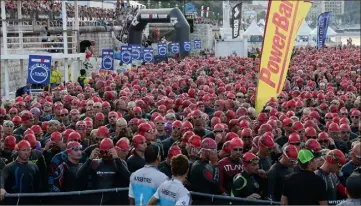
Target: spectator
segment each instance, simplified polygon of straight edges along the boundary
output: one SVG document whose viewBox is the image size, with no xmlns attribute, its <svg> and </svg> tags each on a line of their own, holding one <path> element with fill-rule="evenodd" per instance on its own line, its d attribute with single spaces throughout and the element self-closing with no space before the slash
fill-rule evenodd
<svg viewBox="0 0 361 206">
<path fill-rule="evenodd" d="M 45 21 L 42 25 L 40 34 L 41 40 L 41 42 L 48 42 L 48 37 L 47 39 L 48 33 L 48 27 L 44 25 L 46 25 Z M 48 47 L 48 46 L 47 44 L 43 44 L 43 47 Z"/>
<path fill-rule="evenodd" d="M 350 161 L 345 164 L 341 169 L 343 176 L 344 179 L 346 180 L 352 173 L 357 167 L 361 166 L 361 143 L 359 142 L 353 146 L 351 151 L 349 154 Z"/>
<path fill-rule="evenodd" d="M 77 81 L 80 85 L 83 89 L 86 83 L 87 84 L 89 80 L 87 79 L 86 75 L 86 71 L 85 69 L 81 69 L 80 71 L 80 75 L 77 80 Z"/>
<path fill-rule="evenodd" d="M 167 176 L 155 168 L 159 165 L 161 159 L 160 152 L 160 148 L 155 145 L 149 145 L 145 150 L 144 155 L 146 164 L 143 168 L 138 170 L 132 174 L 130 178 L 129 193 L 129 205 L 145 205 L 151 199 L 153 194 L 157 191 L 158 187 L 165 181 L 167 180 Z"/>
<path fill-rule="evenodd" d="M 321 177 L 317 176 L 314 172 L 317 168 L 317 163 L 311 151 L 306 149 L 301 149 L 298 154 L 298 158 L 300 165 L 301 171 L 291 174 L 286 177 L 284 181 L 284 185 L 281 200 L 281 205 L 327 205 L 327 196 L 326 187 L 325 183 Z"/>
<path fill-rule="evenodd" d="M 191 199 L 189 191 L 182 185 L 186 180 L 187 175 L 189 170 L 189 161 L 187 157 L 183 155 L 179 154 L 171 159 L 171 167 L 173 178 L 161 184 L 155 193 L 149 201 L 147 205 L 156 205 L 157 201 L 161 205 L 191 205 Z"/>
<path fill-rule="evenodd" d="M 61 73 L 58 69 L 59 65 L 59 62 L 57 61 L 55 61 L 55 63 L 52 68 L 51 72 L 50 81 L 51 87 L 54 88 L 61 84 L 61 77 L 62 79 Z"/>
<path fill-rule="evenodd" d="M 30 95 L 30 89 L 32 84 L 30 84 L 28 83 L 27 85 L 18 89 L 17 90 L 15 94 L 16 97 L 21 97 L 25 94 Z"/>
<path fill-rule="evenodd" d="M 355 206 L 360 205 L 361 191 L 361 185 L 360 181 L 361 177 L 360 173 L 356 172 L 355 172 L 347 179 L 346 184 L 346 192 L 348 199 L 345 201 L 337 205 L 340 206 Z"/>
</svg>

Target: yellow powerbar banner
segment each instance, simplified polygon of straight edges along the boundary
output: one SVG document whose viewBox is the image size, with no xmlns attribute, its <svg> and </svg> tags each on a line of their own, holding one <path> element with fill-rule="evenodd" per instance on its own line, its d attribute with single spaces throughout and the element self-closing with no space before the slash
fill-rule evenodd
<svg viewBox="0 0 361 206">
<path fill-rule="evenodd" d="M 256 102 L 256 113 L 259 114 L 267 103 L 272 97 L 277 97 L 282 91 L 287 74 L 291 56 L 296 36 L 299 28 L 312 5 L 312 2 L 294 0 L 290 1 L 280 0 L 270 0 L 269 3 L 263 43 L 261 60 L 259 77 Z"/>
</svg>

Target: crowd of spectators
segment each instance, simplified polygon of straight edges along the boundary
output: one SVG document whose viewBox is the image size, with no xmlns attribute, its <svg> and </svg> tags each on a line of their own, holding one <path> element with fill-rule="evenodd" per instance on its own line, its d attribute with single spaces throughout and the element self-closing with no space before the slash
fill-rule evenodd
<svg viewBox="0 0 361 206">
<path fill-rule="evenodd" d="M 196 18 L 194 22 L 196 24 L 210 24 L 214 26 L 221 26 L 222 24 L 222 20 L 218 20 L 202 17 L 198 17 L 200 18 Z"/>
<path fill-rule="evenodd" d="M 113 19 L 114 20 L 119 18 L 119 16 L 126 16 L 136 8 L 125 6 L 125 2 L 118 1 L 116 5 L 116 9 L 111 9 L 94 7 L 90 7 L 86 5 L 78 5 L 79 17 L 83 19 L 94 20 L 102 19 L 103 20 L 109 20 Z M 26 16 L 27 15 L 34 15 L 38 13 L 42 13 L 47 14 L 52 12 L 56 14 L 56 13 L 60 13 L 62 9 L 62 5 L 61 1 L 40 0 L 42 1 L 22 1 L 22 14 Z M 7 13 L 16 13 L 17 7 L 17 1 L 13 0 L 6 0 L 6 7 Z M 72 18 L 75 16 L 74 12 L 75 12 L 74 4 L 66 2 L 67 17 Z"/>
<path fill-rule="evenodd" d="M 138 7 L 128 7 L 124 5 L 124 2 L 118 1 L 116 4 L 116 9 L 99 8 L 95 7 L 90 7 L 86 5 L 79 5 L 79 17 L 83 19 L 94 20 L 102 19 L 103 20 L 116 20 L 127 23 L 129 18 L 127 17 L 130 15 L 135 15 Z M 62 9 L 61 1 L 41 0 L 43 1 L 22 1 L 22 15 L 33 15 L 37 13 L 50 13 L 48 12 L 60 13 Z M 195 24 L 204 24 L 221 25 L 222 21 L 203 17 L 195 19 Z M 17 1 L 13 0 L 6 0 L 6 7 L 7 13 L 16 13 L 17 7 Z M 73 3 L 67 3 L 66 4 L 67 16 L 72 19 L 75 15 L 74 13 L 75 9 Z"/>
</svg>

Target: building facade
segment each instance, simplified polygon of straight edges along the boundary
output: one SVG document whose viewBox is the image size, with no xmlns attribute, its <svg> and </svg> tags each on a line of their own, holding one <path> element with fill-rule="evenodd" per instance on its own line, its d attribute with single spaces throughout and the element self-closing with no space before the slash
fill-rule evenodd
<svg viewBox="0 0 361 206">
<path fill-rule="evenodd" d="M 344 1 L 334 0 L 328 0 L 326 1 L 313 1 L 313 4 L 309 12 L 308 16 L 309 20 L 313 21 L 317 21 L 318 16 L 321 14 L 321 13 L 330 11 L 331 12 L 333 17 L 337 17 L 332 19 L 336 20 L 335 19 L 340 16 L 344 15 L 344 11 L 345 3 Z"/>
</svg>

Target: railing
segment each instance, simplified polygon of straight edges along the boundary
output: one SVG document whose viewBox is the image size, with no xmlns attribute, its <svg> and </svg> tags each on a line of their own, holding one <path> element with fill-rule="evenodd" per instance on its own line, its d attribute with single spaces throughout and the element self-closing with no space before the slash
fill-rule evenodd
<svg viewBox="0 0 361 206">
<path fill-rule="evenodd" d="M 111 22 L 113 21 L 101 20 L 79 20 L 79 26 L 103 26 L 104 24 L 104 22 Z M 62 27 L 62 20 L 54 20 L 49 22 L 50 27 Z M 67 21 L 67 26 L 69 27 L 73 27 L 75 24 L 75 20 L 73 19 L 71 19 Z M 43 26 L 43 25 L 42 21 L 37 21 L 36 24 L 38 26 Z"/>
<path fill-rule="evenodd" d="M 43 89 L 30 89 L 30 94 L 33 96 L 38 96 L 42 94 L 43 93 Z"/>
<path fill-rule="evenodd" d="M 51 205 L 70 204 L 79 204 L 84 205 L 88 204 L 92 205 L 115 204 L 122 205 L 120 204 L 128 205 L 128 188 L 114 188 L 112 189 L 91 190 L 81 191 L 66 192 L 48 193 L 30 193 L 8 194 L 5 195 L 5 204 L 15 204 L 19 205 L 26 204 L 47 204 Z M 261 200 L 255 200 L 243 198 L 237 198 L 228 196 L 214 195 L 202 193 L 195 192 L 191 192 L 193 202 L 191 203 L 194 205 L 202 205 L 206 204 L 213 205 L 280 205 L 280 202 Z M 60 198 L 65 196 L 69 198 Z"/>
<path fill-rule="evenodd" d="M 30 33 L 34 31 L 34 28 L 44 26 L 44 21 L 22 21 L 22 24 L 18 21 L 8 21 L 7 23 L 7 27 L 8 33 L 15 33 L 19 32 L 19 28 L 20 26 L 20 30 L 24 33 Z M 98 19 L 100 20 L 85 20 L 79 19 L 79 25 L 80 27 L 87 26 L 103 26 L 107 25 L 111 26 L 114 25 L 114 21 L 112 19 L 106 20 Z M 62 20 L 52 20 L 50 21 L 49 22 L 49 27 L 62 27 Z M 67 27 L 71 27 L 75 26 L 75 20 L 74 18 L 70 18 L 67 22 Z"/>
<path fill-rule="evenodd" d="M 8 51 L 17 51 L 21 50 L 28 51 L 39 51 L 44 50 L 42 51 L 51 50 L 58 50 L 62 52 L 53 52 L 56 53 L 63 53 L 64 46 L 63 45 L 63 41 L 61 41 L 63 37 L 64 36 L 46 36 L 42 37 L 38 36 L 24 36 L 21 41 L 20 37 L 7 37 L 8 41 Z M 76 49 L 77 43 L 74 37 L 72 36 L 67 36 L 68 40 L 68 50 L 71 50 Z M 49 40 L 51 41 L 49 42 L 41 42 L 42 38 Z M 50 42 L 52 41 L 50 40 L 60 40 L 58 41 Z M 72 39 L 72 41 L 69 40 Z"/>
</svg>

